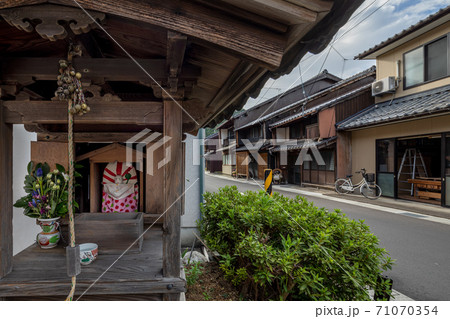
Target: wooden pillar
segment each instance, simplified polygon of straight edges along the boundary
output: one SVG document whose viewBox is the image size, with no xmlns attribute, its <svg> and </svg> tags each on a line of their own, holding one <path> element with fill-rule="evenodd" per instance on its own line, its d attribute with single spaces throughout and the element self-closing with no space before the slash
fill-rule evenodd
<svg viewBox="0 0 450 319">
<path fill-rule="evenodd" d="M 337 132 L 336 155 L 336 163 L 337 161 L 336 170 L 336 178 L 343 178 L 347 175 L 352 173 L 352 164 L 351 141 L 351 132 L 346 132 L 340 131 L 342 132 Z"/>
<path fill-rule="evenodd" d="M 174 101 L 168 96 L 164 96 L 164 136 L 170 138 L 164 145 L 164 154 L 167 162 L 164 168 L 164 207 L 165 211 L 164 220 L 163 249 L 163 277 L 180 277 L 181 257 L 181 240 L 180 233 L 182 202 L 181 198 L 183 186 L 183 174 L 182 170 L 183 166 L 182 125 L 182 119 L 183 111 L 180 106 L 182 98 L 179 93 L 177 96 L 178 103 Z M 164 300 L 178 300 L 180 294 L 169 294 L 164 295 Z M 170 158 L 168 158 L 168 153 L 170 149 Z"/>
<path fill-rule="evenodd" d="M 0 278 L 2 278 L 12 271 L 13 237 L 12 220 L 13 214 L 12 181 L 13 167 L 12 161 L 13 143 L 13 132 L 12 125 L 4 122 L 4 115 L 2 103 L 0 100 Z"/>
<path fill-rule="evenodd" d="M 164 213 L 165 209 L 165 200 L 164 196 L 165 192 L 162 184 L 164 180 L 164 167 L 158 169 L 158 163 L 164 159 L 164 151 L 163 147 L 153 149 L 147 146 L 146 150 L 147 172 L 145 177 L 146 179 L 146 194 L 145 199 L 146 203 L 145 212 L 149 214 L 155 214 L 160 215 Z M 151 161 L 153 167 L 149 167 Z"/>
</svg>

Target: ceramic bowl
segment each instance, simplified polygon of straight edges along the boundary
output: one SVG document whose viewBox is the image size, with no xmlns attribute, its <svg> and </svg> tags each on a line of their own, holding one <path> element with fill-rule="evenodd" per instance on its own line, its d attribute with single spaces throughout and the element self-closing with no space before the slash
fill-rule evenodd
<svg viewBox="0 0 450 319">
<path fill-rule="evenodd" d="M 83 265 L 87 265 L 91 263 L 97 258 L 98 252 L 98 245 L 94 243 L 87 243 L 83 244 L 80 244 L 80 263 Z"/>
</svg>

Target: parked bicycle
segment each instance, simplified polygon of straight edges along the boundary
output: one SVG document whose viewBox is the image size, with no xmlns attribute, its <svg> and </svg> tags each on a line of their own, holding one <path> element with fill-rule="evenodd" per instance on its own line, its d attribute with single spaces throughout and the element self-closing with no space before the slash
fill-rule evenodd
<svg viewBox="0 0 450 319">
<path fill-rule="evenodd" d="M 361 194 L 369 199 L 376 199 L 380 197 L 382 193 L 381 189 L 374 181 L 374 174 L 367 174 L 366 169 L 362 168 L 360 171 L 354 172 L 362 175 L 362 179 L 358 184 L 353 185 L 351 178 L 354 175 L 347 175 L 345 179 L 343 178 L 337 179 L 335 183 L 335 190 L 340 194 L 347 194 L 354 191 L 359 188 Z"/>
</svg>

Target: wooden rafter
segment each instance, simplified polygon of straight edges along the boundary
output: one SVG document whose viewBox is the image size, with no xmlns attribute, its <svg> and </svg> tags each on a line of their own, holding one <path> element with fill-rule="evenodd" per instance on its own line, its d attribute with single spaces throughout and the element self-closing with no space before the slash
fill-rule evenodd
<svg viewBox="0 0 450 319">
<path fill-rule="evenodd" d="M 235 16 L 241 19 L 249 21 L 265 28 L 267 28 L 277 32 L 284 33 L 288 31 L 289 26 L 287 25 L 262 16 L 242 9 L 219 0 L 214 1 L 206 0 L 198 0 L 196 1 L 212 8 L 226 12 Z"/>
<path fill-rule="evenodd" d="M 181 73 L 185 53 L 187 44 L 187 37 L 184 35 L 169 31 L 167 37 L 167 57 L 166 55 L 168 74 L 168 81 L 170 88 L 170 92 L 176 92 L 178 88 L 178 78 Z"/>
<path fill-rule="evenodd" d="M 227 49 L 270 69 L 275 69 L 280 65 L 286 45 L 284 34 L 262 29 L 256 25 L 244 21 L 227 13 L 207 7 L 192 1 L 171 1 L 157 0 L 150 2 L 135 0 L 124 0 L 120 1 L 110 0 L 97 1 L 93 0 L 79 0 L 77 1 L 85 10 L 96 10 L 155 25 L 193 37 L 219 46 Z M 75 2 L 68 0 L 60 0 L 52 2 L 73 6 L 78 6 Z M 11 6 L 10 2 L 0 4 L 0 9 Z M 19 5 L 20 1 L 14 0 L 14 4 Z M 306 22 L 312 22 L 308 18 Z"/>
<path fill-rule="evenodd" d="M 333 1 L 313 0 L 314 1 L 308 0 L 285 0 L 296 5 L 305 7 L 306 8 L 317 12 L 330 11 L 333 5 Z"/>
<path fill-rule="evenodd" d="M 317 16 L 317 12 L 290 2 L 283 0 L 246 0 L 245 2 L 240 0 L 224 0 L 224 1 L 234 5 L 269 17 L 277 21 L 293 25 L 308 23 L 315 23 Z"/>
</svg>

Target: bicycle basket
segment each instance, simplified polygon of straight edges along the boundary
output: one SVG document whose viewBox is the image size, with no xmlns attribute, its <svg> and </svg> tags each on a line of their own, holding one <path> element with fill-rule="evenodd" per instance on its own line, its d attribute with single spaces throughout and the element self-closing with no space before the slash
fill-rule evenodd
<svg viewBox="0 0 450 319">
<path fill-rule="evenodd" d="M 368 183 L 372 183 L 375 182 L 375 174 L 373 173 L 367 173 L 366 175 L 366 179 Z"/>
</svg>

